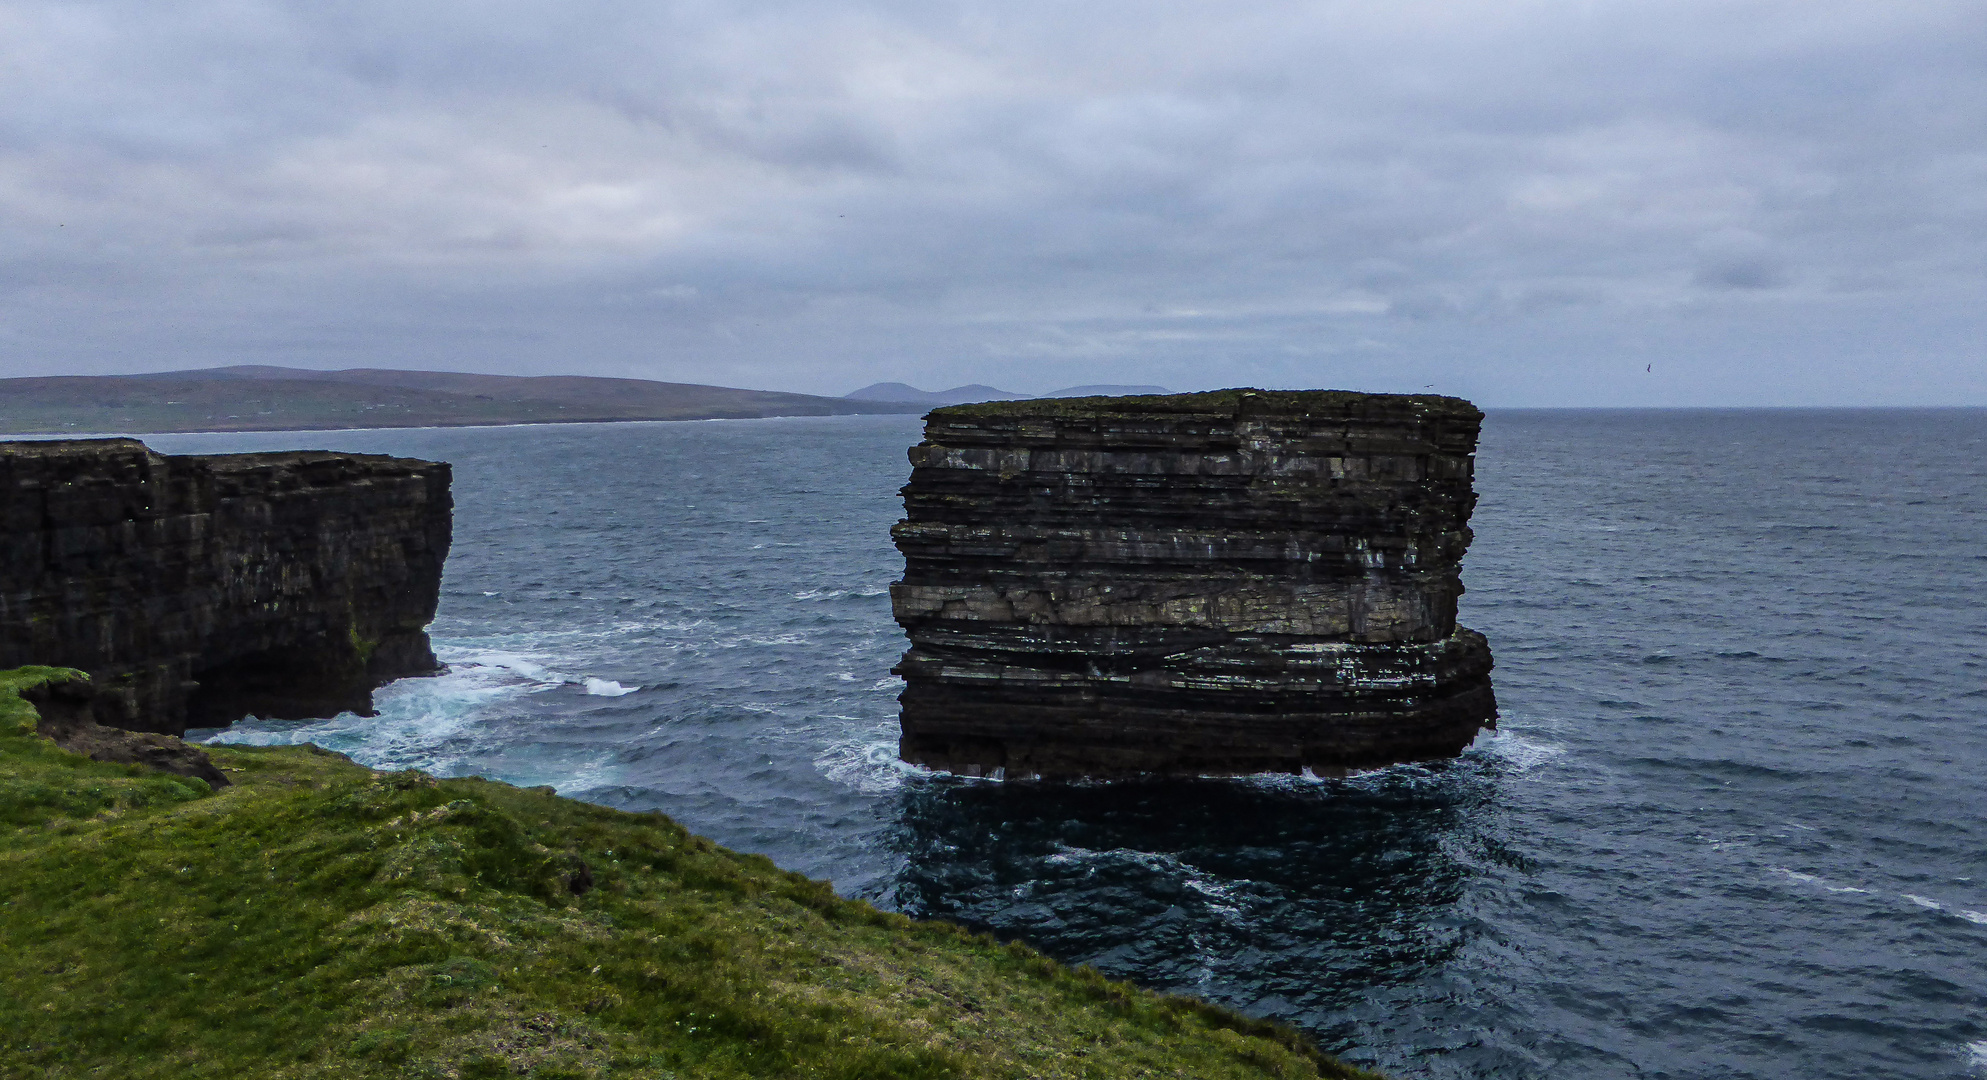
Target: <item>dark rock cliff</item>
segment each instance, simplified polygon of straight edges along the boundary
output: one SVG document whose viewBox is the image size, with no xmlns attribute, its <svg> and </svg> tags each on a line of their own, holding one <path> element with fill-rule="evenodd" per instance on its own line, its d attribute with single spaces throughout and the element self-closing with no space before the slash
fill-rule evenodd
<svg viewBox="0 0 1987 1080">
<path fill-rule="evenodd" d="M 1188 395 L 988 403 L 937 409 L 927 417 L 926 441 L 912 448 L 905 518 L 892 532 L 907 564 L 891 600 L 912 645 L 896 670 L 903 678 L 901 755 L 910 762 L 969 773 L 1053 776 L 1331 771 L 1458 754 L 1495 715 L 1489 646 L 1481 635 L 1456 625 L 1460 561 L 1471 537 L 1473 455 L 1482 414 L 1466 401 L 1444 397 L 1232 390 Z"/>
<path fill-rule="evenodd" d="M 0 669 L 30 664 L 74 667 L 92 674 L 94 721 L 120 728 L 177 734 L 192 726 L 222 726 L 249 714 L 293 718 L 371 711 L 371 690 L 390 679 L 438 670 L 424 629 L 434 614 L 451 533 L 450 469 L 442 463 L 379 456 L 308 452 L 175 457 L 157 454 L 133 439 L 0 443 Z"/>
</svg>

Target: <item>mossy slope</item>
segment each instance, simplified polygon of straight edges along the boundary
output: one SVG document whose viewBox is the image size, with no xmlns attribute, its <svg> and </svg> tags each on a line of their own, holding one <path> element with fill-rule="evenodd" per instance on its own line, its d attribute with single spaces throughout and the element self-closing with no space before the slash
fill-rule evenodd
<svg viewBox="0 0 1987 1080">
<path fill-rule="evenodd" d="M 32 668 L 0 677 L 0 903 L 0 1077 L 673 1077 L 1358 1077 L 1290 1032 L 1190 1000 L 1150 994 L 942 924 L 920 923 L 836 897 L 827 886 L 716 846 L 659 815 L 632 815 L 489 781 L 377 773 L 311 747 L 212 749 L 235 785 L 211 795 L 202 784 L 79 759 L 32 734 L 33 714 L 12 689 L 63 672 Z"/>
</svg>

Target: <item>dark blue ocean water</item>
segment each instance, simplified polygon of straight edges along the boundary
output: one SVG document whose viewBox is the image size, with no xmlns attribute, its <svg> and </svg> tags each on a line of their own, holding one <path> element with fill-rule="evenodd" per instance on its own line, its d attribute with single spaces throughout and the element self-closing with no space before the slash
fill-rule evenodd
<svg viewBox="0 0 1987 1080">
<path fill-rule="evenodd" d="M 894 762 L 897 634 L 885 595 L 901 564 L 889 540 L 916 418 L 876 417 L 514 428 L 150 437 L 174 452 L 314 446 L 445 458 L 456 467 L 457 533 L 434 637 L 452 673 L 383 690 L 378 718 L 238 725 L 225 740 L 321 742 L 375 765 L 490 775 L 620 807 L 661 809 L 725 844 L 762 853 L 882 905 L 984 927 L 1150 986 L 1195 993 L 1303 1026 L 1350 1060 L 1426 1077 L 1966 1077 L 1987 1070 L 1987 411 L 1494 412 L 1485 427 L 1464 613 L 1494 643 L 1503 725 L 1459 760 L 1328 781 L 1287 778 L 1063 787 L 966 781 L 917 773 Z"/>
</svg>

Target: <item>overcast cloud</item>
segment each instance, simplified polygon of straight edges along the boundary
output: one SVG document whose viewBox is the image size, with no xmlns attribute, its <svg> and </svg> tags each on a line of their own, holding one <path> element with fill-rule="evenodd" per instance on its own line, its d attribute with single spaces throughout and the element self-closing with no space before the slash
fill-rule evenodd
<svg viewBox="0 0 1987 1080">
<path fill-rule="evenodd" d="M 1987 403 L 1987 10 L 1976 0 L 1282 3 L 611 2 L 0 0 L 0 375 L 108 373 L 245 363 L 621 375 L 838 394 L 886 378 L 937 388 L 975 380 L 1026 392 L 1092 382 L 1439 389 L 1493 405 Z"/>
</svg>

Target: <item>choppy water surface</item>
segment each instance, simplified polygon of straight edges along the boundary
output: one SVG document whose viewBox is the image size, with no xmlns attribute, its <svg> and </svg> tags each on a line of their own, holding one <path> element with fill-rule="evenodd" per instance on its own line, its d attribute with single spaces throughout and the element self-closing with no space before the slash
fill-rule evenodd
<svg viewBox="0 0 1987 1080">
<path fill-rule="evenodd" d="M 386 688 L 378 718 L 240 725 L 222 738 L 255 742 L 315 740 L 375 765 L 491 775 L 617 806 L 660 809 L 728 845 L 759 852 L 883 905 L 987 928 L 1153 987 L 1193 992 L 1302 1026 L 1351 1060 L 1428 1077 L 1987 1077 L 1987 411 L 1916 412 L 1494 413 L 1486 426 L 1464 620 L 1492 637 L 1504 723 L 1459 761 L 1330 781 L 1276 779 L 1060 787 L 963 781 L 917 773 L 894 762 L 894 662 L 902 647 L 885 595 L 901 564 L 888 539 L 916 418 L 878 417 L 481 429 L 150 437 L 169 452 L 314 446 L 445 458 L 456 468 L 457 530 L 434 637 L 452 673 Z"/>
</svg>

